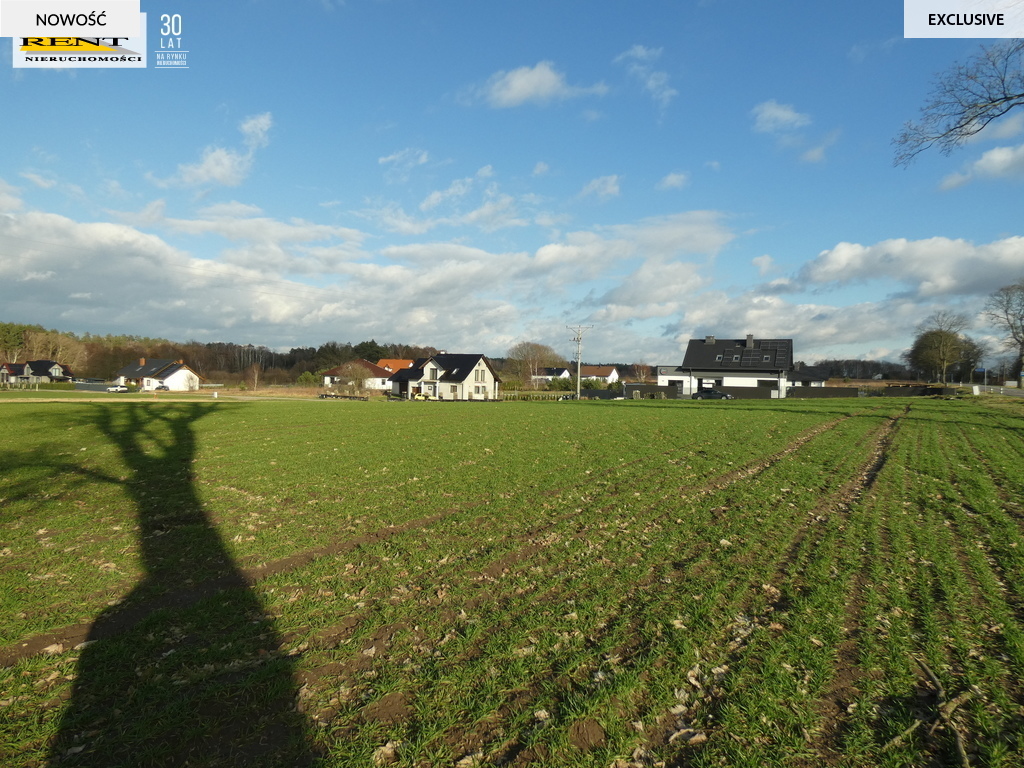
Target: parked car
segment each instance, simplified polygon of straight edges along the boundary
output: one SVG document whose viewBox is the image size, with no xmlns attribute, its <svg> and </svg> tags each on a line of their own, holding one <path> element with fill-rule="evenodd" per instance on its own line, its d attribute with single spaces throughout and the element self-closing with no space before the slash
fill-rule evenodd
<svg viewBox="0 0 1024 768">
<path fill-rule="evenodd" d="M 735 399 L 733 395 L 714 389 L 701 389 L 691 395 L 691 399 L 695 400 L 712 399 L 724 399 L 728 400 Z"/>
<path fill-rule="evenodd" d="M 437 401 L 438 397 L 432 394 L 424 393 L 421 392 L 414 395 L 413 398 L 414 400 L 429 401 Z"/>
<path fill-rule="evenodd" d="M 106 389 L 107 392 L 128 392 L 129 390 L 128 386 L 118 384 L 118 385 L 109 386 Z"/>
<path fill-rule="evenodd" d="M 166 385 L 162 385 L 162 384 L 155 387 L 156 392 L 157 391 L 170 391 L 168 386 Z"/>
</svg>

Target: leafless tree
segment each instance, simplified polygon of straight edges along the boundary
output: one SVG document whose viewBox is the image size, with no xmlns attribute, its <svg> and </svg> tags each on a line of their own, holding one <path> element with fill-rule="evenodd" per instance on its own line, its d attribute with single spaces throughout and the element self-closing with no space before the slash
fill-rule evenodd
<svg viewBox="0 0 1024 768">
<path fill-rule="evenodd" d="M 894 142 L 896 148 L 895 165 L 907 166 L 920 152 L 936 144 L 943 154 L 949 154 L 990 123 L 1016 107 L 1024 106 L 1024 39 L 1009 39 L 984 48 L 978 55 L 940 75 L 922 111 L 921 119 L 915 123 L 909 121 Z"/>
<path fill-rule="evenodd" d="M 990 296 L 985 305 L 985 317 L 991 324 L 1005 335 L 1004 344 L 1006 348 L 1015 351 L 1016 361 L 1013 373 L 1018 377 L 1024 364 L 1024 278 L 1020 278 L 1017 283 L 1002 287 Z"/>
<path fill-rule="evenodd" d="M 507 351 L 506 356 L 512 368 L 513 373 L 520 378 L 524 387 L 532 386 L 532 377 L 536 375 L 541 368 L 567 365 L 565 359 L 549 346 L 533 342 L 523 341 L 515 344 Z"/>
</svg>

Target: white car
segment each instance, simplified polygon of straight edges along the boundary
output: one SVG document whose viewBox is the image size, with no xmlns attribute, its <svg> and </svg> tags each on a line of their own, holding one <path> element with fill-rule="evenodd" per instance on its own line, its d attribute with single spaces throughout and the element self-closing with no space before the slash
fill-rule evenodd
<svg viewBox="0 0 1024 768">
<path fill-rule="evenodd" d="M 119 385 L 114 385 L 106 388 L 106 392 L 128 392 L 129 390 L 128 386 L 117 384 Z"/>
</svg>

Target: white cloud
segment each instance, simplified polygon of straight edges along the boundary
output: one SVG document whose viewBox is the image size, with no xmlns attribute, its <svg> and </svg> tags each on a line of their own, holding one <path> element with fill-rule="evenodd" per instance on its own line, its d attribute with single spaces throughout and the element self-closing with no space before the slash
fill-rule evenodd
<svg viewBox="0 0 1024 768">
<path fill-rule="evenodd" d="M 962 185 L 979 178 L 1024 178 L 1024 144 L 1013 147 L 998 147 L 987 151 L 964 172 L 952 174 L 946 177 L 941 184 L 941 189 L 951 189 Z"/>
<path fill-rule="evenodd" d="M 803 162 L 814 163 L 824 162 L 826 158 L 825 153 L 826 149 L 838 140 L 840 133 L 837 129 L 828 133 L 819 143 L 803 152 L 800 157 Z"/>
<path fill-rule="evenodd" d="M 635 45 L 614 59 L 614 63 L 625 63 L 630 74 L 641 82 L 644 89 L 662 109 L 665 109 L 678 94 L 677 90 L 670 86 L 670 78 L 667 72 L 653 69 L 650 63 L 661 57 L 662 48 L 650 48 L 640 45 Z"/>
<path fill-rule="evenodd" d="M 532 174 L 534 176 L 542 176 L 547 174 L 550 170 L 550 166 L 546 163 L 542 161 L 538 161 L 534 167 Z"/>
<path fill-rule="evenodd" d="M 1017 137 L 1024 129 L 1024 114 L 1015 111 L 986 125 L 980 132 L 969 137 L 965 143 L 975 143 L 988 140 L 1003 140 Z"/>
<path fill-rule="evenodd" d="M 619 175 L 609 175 L 593 179 L 584 186 L 580 193 L 581 198 L 591 195 L 606 199 L 620 195 L 619 179 Z"/>
<path fill-rule="evenodd" d="M 272 125 L 272 114 L 268 112 L 247 118 L 239 126 L 246 149 L 245 151 L 223 147 L 212 146 L 204 148 L 200 162 L 193 164 L 181 164 L 174 175 L 166 179 L 160 179 L 150 174 L 149 178 L 160 187 L 170 187 L 177 186 L 196 187 L 209 185 L 238 186 L 248 177 L 253 164 L 256 150 L 269 144 L 269 131 Z"/>
<path fill-rule="evenodd" d="M 0 213 L 15 211 L 19 210 L 22 206 L 22 202 L 18 194 L 18 189 L 10 185 L 0 178 Z"/>
<path fill-rule="evenodd" d="M 763 276 L 772 270 L 774 263 L 773 258 L 769 255 L 764 255 L 754 258 L 750 261 L 758 270 L 759 275 Z"/>
<path fill-rule="evenodd" d="M 661 179 L 657 185 L 657 189 L 662 190 L 681 189 L 687 184 L 689 179 L 687 173 L 677 172 L 671 172 Z"/>
<path fill-rule="evenodd" d="M 385 176 L 390 183 L 406 183 L 414 169 L 429 162 L 430 158 L 429 153 L 425 150 L 409 147 L 386 156 L 378 158 L 378 164 L 388 167 Z"/>
<path fill-rule="evenodd" d="M 240 218 L 257 216 L 262 214 L 262 210 L 257 206 L 236 201 L 230 201 L 231 202 L 213 204 L 200 209 L 198 213 L 200 217 L 209 219 L 216 218 Z"/>
<path fill-rule="evenodd" d="M 850 345 L 862 348 L 867 345 L 899 345 L 907 328 L 913 328 L 928 311 L 918 303 L 904 298 L 894 298 L 845 306 L 816 303 L 792 303 L 779 296 L 766 296 L 753 291 L 733 296 L 720 291 L 708 291 L 691 302 L 678 323 L 670 325 L 667 329 L 683 346 L 689 338 L 698 338 L 710 334 L 723 338 L 741 338 L 748 332 L 760 338 L 794 338 L 794 351 L 797 358 L 830 356 L 830 351 Z"/>
<path fill-rule="evenodd" d="M 269 142 L 269 131 L 272 126 L 272 117 L 271 113 L 267 112 L 259 115 L 252 116 L 244 120 L 241 125 L 240 129 L 245 139 L 246 146 L 251 150 L 267 146 Z"/>
<path fill-rule="evenodd" d="M 485 232 L 492 232 L 503 228 L 524 226 L 530 223 L 520 215 L 517 199 L 500 191 L 498 186 L 492 183 L 484 190 L 481 201 L 476 208 L 467 211 L 459 210 L 458 202 L 466 198 L 471 190 L 473 179 L 455 180 L 446 190 L 432 192 L 419 206 L 422 212 L 428 212 L 445 203 L 451 204 L 452 212 L 444 216 L 417 218 L 409 214 L 397 203 L 391 202 L 361 211 L 360 215 L 375 221 L 387 230 L 405 235 L 420 235 L 440 227 L 473 226 Z"/>
<path fill-rule="evenodd" d="M 596 303 L 604 306 L 593 315 L 594 322 L 619 322 L 668 316 L 678 313 L 694 296 L 697 291 L 708 284 L 708 277 L 700 275 L 700 265 L 691 262 L 669 261 L 662 258 L 653 258 L 645 261 L 614 288 L 601 296 Z"/>
<path fill-rule="evenodd" d="M 472 187 L 473 178 L 465 178 L 453 181 L 446 190 L 440 190 L 431 192 L 421 203 L 419 207 L 421 211 L 427 211 L 438 206 L 447 200 L 457 199 L 466 195 Z"/>
<path fill-rule="evenodd" d="M 779 133 L 792 131 L 810 124 L 811 120 L 809 115 L 797 112 L 792 105 L 781 104 L 773 99 L 756 105 L 751 112 L 754 118 L 754 131 L 769 133 Z"/>
<path fill-rule="evenodd" d="M 57 185 L 57 181 L 50 177 L 45 177 L 39 174 L 32 172 L 22 172 L 20 176 L 31 182 L 41 189 L 51 189 Z"/>
<path fill-rule="evenodd" d="M 500 71 L 491 76 L 482 91 L 482 97 L 494 108 L 506 108 L 520 106 L 528 102 L 542 104 L 590 95 L 604 95 L 608 90 L 606 85 L 600 82 L 586 87 L 568 85 L 564 74 L 556 70 L 551 61 L 541 61 L 533 67 L 524 66 L 510 71 Z"/>
<path fill-rule="evenodd" d="M 905 294 L 919 300 L 929 300 L 944 296 L 986 296 L 1007 282 L 1008 278 L 1024 273 L 1024 237 L 1012 237 L 979 246 L 965 240 L 935 237 L 922 240 L 890 239 L 869 246 L 853 243 L 843 242 L 820 254 L 801 269 L 795 286 L 811 286 L 838 287 L 854 283 L 884 280 L 893 280 L 908 287 Z"/>
<path fill-rule="evenodd" d="M 429 155 L 427 151 L 414 148 L 407 148 L 378 159 L 378 163 L 382 165 L 391 164 L 402 167 L 413 167 L 427 163 L 429 159 Z"/>
</svg>

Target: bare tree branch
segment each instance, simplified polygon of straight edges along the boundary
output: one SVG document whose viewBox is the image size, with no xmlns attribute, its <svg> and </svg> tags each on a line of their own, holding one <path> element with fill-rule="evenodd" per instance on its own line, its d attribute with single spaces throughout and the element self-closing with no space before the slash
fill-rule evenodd
<svg viewBox="0 0 1024 768">
<path fill-rule="evenodd" d="M 979 55 L 939 76 L 929 100 L 922 109 L 922 119 L 916 123 L 908 122 L 898 137 L 893 142 L 896 147 L 895 165 L 906 166 L 922 151 L 935 144 L 943 154 L 949 154 L 990 123 L 1016 107 L 1024 106 L 1024 39 L 1011 39 L 983 48 Z"/>
</svg>

